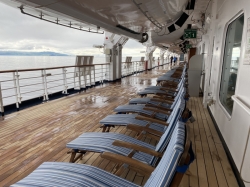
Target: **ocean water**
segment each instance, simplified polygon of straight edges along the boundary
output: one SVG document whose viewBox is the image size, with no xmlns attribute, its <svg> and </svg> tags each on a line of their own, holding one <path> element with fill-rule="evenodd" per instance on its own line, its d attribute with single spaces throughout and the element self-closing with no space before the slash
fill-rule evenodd
<svg viewBox="0 0 250 187">
<path fill-rule="evenodd" d="M 9 70 L 31 69 L 34 68 L 45 68 L 63 66 L 70 66 L 75 65 L 75 56 L 0 56 L 0 71 Z M 37 71 L 18 72 L 21 96 L 21 101 L 27 100 L 38 97 L 43 97 L 44 93 L 41 74 L 42 74 L 41 70 Z M 15 85 L 13 79 L 13 73 L 0 73 L 0 82 L 2 91 L 3 103 L 4 106 L 12 104 L 16 102 L 15 89 Z M 52 75 L 47 77 L 48 84 L 47 85 L 49 94 L 52 94 L 56 92 L 62 91 L 63 87 L 63 80 L 62 69 L 57 69 L 53 70 L 46 70 L 46 73 Z M 68 88 L 74 88 L 74 72 L 75 68 L 67 68 L 67 82 Z M 106 63 L 104 56 L 102 57 L 94 57 L 94 64 L 99 64 Z M 100 76 L 104 76 L 101 70 L 96 70 L 96 82 Z M 131 61 L 139 60 L 139 58 L 135 58 Z M 122 60 L 125 61 L 125 56 Z M 32 79 L 29 78 L 32 77 Z"/>
<path fill-rule="evenodd" d="M 0 56 L 0 71 L 6 70 L 19 69 L 41 68 L 45 68 L 59 66 L 68 66 L 75 65 L 75 56 Z M 95 64 L 100 63 L 105 63 L 105 58 L 103 57 L 94 57 L 94 62 Z"/>
</svg>

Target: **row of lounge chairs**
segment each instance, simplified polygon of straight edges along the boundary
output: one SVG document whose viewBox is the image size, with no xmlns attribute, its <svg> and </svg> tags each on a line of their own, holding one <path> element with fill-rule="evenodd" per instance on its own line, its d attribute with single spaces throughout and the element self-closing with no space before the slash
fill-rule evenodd
<svg viewBox="0 0 250 187">
<path fill-rule="evenodd" d="M 188 100 L 188 93 L 186 77 L 186 66 L 176 68 L 168 72 L 163 76 L 159 78 L 158 86 L 149 87 L 137 94 L 144 96 L 148 94 L 154 94 L 157 96 L 151 97 L 135 98 L 130 101 L 128 105 L 119 106 L 115 110 L 117 114 L 107 116 L 100 122 L 104 132 L 94 132 L 84 133 L 66 145 L 71 151 L 70 163 L 50 162 L 45 162 L 29 175 L 12 186 L 61 186 L 113 186 L 139 186 L 120 177 L 126 167 L 149 177 L 144 186 L 178 186 L 182 177 L 190 164 L 194 159 L 194 154 L 192 150 L 192 144 L 189 138 L 188 126 L 186 124 L 187 120 L 191 117 L 191 113 L 186 107 L 186 100 Z M 83 156 L 87 152 L 94 152 L 101 153 L 101 157 L 117 162 L 116 170 L 113 174 L 92 166 L 74 163 Z M 137 132 L 137 137 L 134 138 L 123 134 L 109 132 L 111 127 L 126 126 L 127 128 Z M 154 146 L 142 141 L 143 136 L 151 137 L 159 142 Z"/>
</svg>

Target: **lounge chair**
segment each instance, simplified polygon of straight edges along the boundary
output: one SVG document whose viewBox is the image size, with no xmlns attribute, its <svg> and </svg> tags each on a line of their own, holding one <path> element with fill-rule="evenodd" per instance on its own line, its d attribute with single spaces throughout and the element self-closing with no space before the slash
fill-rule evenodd
<svg viewBox="0 0 250 187">
<path fill-rule="evenodd" d="M 157 107 L 162 107 L 166 109 L 170 109 L 172 110 L 176 103 L 180 98 L 180 97 L 184 97 L 185 100 L 188 100 L 188 95 L 186 93 L 186 88 L 182 87 L 181 87 L 176 96 L 172 101 L 172 99 L 164 98 L 147 97 L 141 98 L 134 98 L 129 101 L 130 106 L 131 105 L 138 104 L 144 104 L 155 105 Z"/>
<path fill-rule="evenodd" d="M 145 88 L 145 90 L 152 90 L 150 89 L 156 90 L 171 91 L 178 91 L 183 85 L 185 86 L 186 79 L 185 78 L 181 78 L 179 82 L 175 82 L 175 83 L 176 84 L 171 86 L 171 83 L 173 82 L 169 81 L 165 83 L 167 84 L 163 84 L 160 86 L 150 86 Z"/>
<path fill-rule="evenodd" d="M 147 125 L 148 127 L 158 131 L 161 131 L 161 133 L 171 120 L 171 119 L 176 113 L 179 107 L 182 110 L 186 109 L 185 108 L 185 100 L 182 98 L 181 98 L 177 100 L 176 101 L 174 105 L 169 111 L 171 111 L 171 113 L 169 113 L 168 118 L 165 120 L 161 120 L 149 117 L 143 116 L 139 114 L 119 114 L 109 115 L 100 121 L 101 126 L 102 124 L 101 128 L 103 128 L 103 132 L 109 132 L 109 131 L 111 127 L 120 126 L 125 126 L 129 124 L 139 125 L 140 126 L 145 126 Z M 141 105 L 144 106 L 146 105 Z"/>
<path fill-rule="evenodd" d="M 71 149 L 71 155 L 70 162 L 74 162 L 81 158 L 86 152 L 96 152 L 100 153 L 105 152 L 110 152 L 126 156 L 134 157 L 133 158 L 149 164 L 154 165 L 161 154 L 166 148 L 168 144 L 173 131 L 175 127 L 180 129 L 183 128 L 184 123 L 179 122 L 178 125 L 176 125 L 181 116 L 183 112 L 181 109 L 178 109 L 175 116 L 171 120 L 169 124 L 168 128 L 166 128 L 165 132 L 161 132 L 161 137 L 152 135 L 151 131 L 148 127 L 142 128 L 144 129 L 139 128 L 142 135 L 137 138 L 141 139 L 144 135 L 151 135 L 151 137 L 159 141 L 157 145 L 158 146 L 154 146 L 144 142 L 137 139 L 123 134 L 115 133 L 111 133 L 103 132 L 105 133 L 96 132 L 84 133 L 74 140 L 69 143 L 65 146 Z M 121 147 L 120 142 L 126 142 L 131 146 L 129 147 Z M 152 155 L 148 154 L 148 150 L 152 151 L 156 154 Z M 147 149 L 146 153 L 143 148 L 138 150 L 138 146 Z M 127 127 L 131 126 L 132 129 L 137 129 L 132 125 L 128 125 Z M 136 147 L 130 147 L 134 144 Z M 75 154 L 79 153 L 78 156 Z M 119 141 L 117 145 L 118 139 Z"/>
<path fill-rule="evenodd" d="M 178 82 L 181 80 L 179 79 L 186 78 L 187 76 L 187 75 L 185 71 L 183 69 L 183 72 L 176 73 L 174 74 L 175 73 L 171 74 L 171 73 L 163 75 L 157 78 L 157 85 L 159 85 L 161 81 L 162 82 L 167 81 Z"/>
<path fill-rule="evenodd" d="M 120 177 L 93 166 L 82 164 L 55 162 L 45 162 L 29 175 L 15 184 L 11 185 L 11 187 L 29 187 L 33 186 L 40 187 L 66 187 L 70 186 L 81 187 L 85 186 L 88 187 L 118 187 L 116 186 L 138 187 L 139 186 Z M 194 155 L 192 151 L 192 145 L 187 136 L 186 137 L 186 143 L 184 136 L 176 131 L 175 131 L 167 148 L 161 160 L 155 169 L 148 165 L 132 159 L 118 155 L 114 155 L 109 153 L 105 153 L 101 156 L 121 160 L 126 159 L 126 161 L 129 166 L 150 176 L 144 186 L 145 187 L 150 187 L 154 186 L 161 187 L 165 186 L 178 187 L 183 176 L 189 165 L 194 160 Z"/>
<path fill-rule="evenodd" d="M 125 113 L 138 113 L 143 115 L 148 116 L 161 120 L 166 121 L 171 113 L 172 109 L 165 105 L 162 106 L 158 105 L 154 105 L 154 102 L 146 104 L 136 105 L 131 105 L 131 103 L 130 101 L 130 105 L 122 105 L 115 108 L 114 111 L 118 113 L 118 114 Z M 175 107 L 175 103 L 180 99 L 183 99 L 184 96 L 182 95 L 185 93 L 185 89 L 182 89 L 178 95 L 177 93 L 176 100 L 169 100 L 168 104 L 169 103 L 173 101 L 173 107 Z M 156 99 L 155 97 L 154 101 L 161 101 L 163 100 L 158 98 Z M 139 99 L 134 99 L 133 101 L 139 100 L 140 101 Z M 150 101 L 152 98 L 150 99 L 145 99 Z M 158 102 L 157 102 L 157 103 L 162 104 Z M 167 103 L 162 103 L 164 104 L 166 104 Z"/>
</svg>

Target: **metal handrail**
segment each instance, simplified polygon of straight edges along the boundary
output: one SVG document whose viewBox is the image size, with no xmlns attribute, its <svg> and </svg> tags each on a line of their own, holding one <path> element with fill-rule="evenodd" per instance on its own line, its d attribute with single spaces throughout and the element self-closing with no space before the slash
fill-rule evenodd
<svg viewBox="0 0 250 187">
<path fill-rule="evenodd" d="M 145 70 L 145 66 L 144 65 L 145 61 L 133 61 L 131 62 L 122 62 L 122 67 L 123 65 L 122 72 L 122 76 L 126 76 L 138 73 L 139 72 Z"/>
<path fill-rule="evenodd" d="M 108 65 L 111 63 L 104 63 L 102 64 L 96 64 L 88 65 L 72 66 L 59 66 L 55 67 L 43 68 L 33 68 L 27 69 L 11 70 L 6 70 L 0 71 L 0 73 L 9 73 L 19 71 L 17 72 L 32 71 L 46 70 L 57 69 L 65 68 L 78 67 L 91 67 L 99 65 Z"/>
<path fill-rule="evenodd" d="M 106 80 L 109 80 L 109 74 L 110 76 L 109 67 L 110 63 L 99 63 L 101 64 L 82 65 L 62 66 L 42 68 L 18 69 L 6 70 L 0 71 L 0 73 L 6 74 L 9 76 L 10 73 L 14 75 L 12 79 L 4 80 L 0 81 L 0 101 L 0 111 L 3 115 L 4 111 L 4 106 L 3 101 L 7 105 L 15 103 L 17 110 L 19 110 L 19 106 L 22 102 L 22 98 L 29 99 L 27 98 L 33 99 L 31 98 L 42 97 L 37 95 L 37 91 L 42 92 L 43 97 L 43 101 L 49 101 L 49 95 L 55 92 L 62 91 L 62 94 L 68 94 L 68 89 L 72 88 L 81 90 L 82 89 L 96 84 L 96 80 L 102 83 Z M 139 73 L 145 69 L 145 61 L 133 61 L 131 62 L 122 62 L 121 77 Z M 35 72 L 31 74 L 23 73 L 26 72 Z M 13 82 L 14 85 L 10 87 L 8 86 Z M 126 69 L 122 68 L 126 65 Z M 61 69 L 61 73 L 57 72 Z M 58 70 L 54 72 L 50 70 Z M 75 67 L 75 70 L 70 69 Z M 14 102 L 13 97 L 16 97 Z M 29 94 L 28 96 L 24 94 Z"/>
<path fill-rule="evenodd" d="M 7 99 L 4 104 L 9 104 L 16 103 L 16 108 L 19 109 L 19 105 L 22 101 L 23 95 L 31 93 L 34 93 L 38 91 L 43 91 L 43 100 L 46 101 L 48 100 L 51 93 L 50 89 L 56 88 L 56 92 L 62 90 L 62 94 L 68 94 L 67 92 L 68 88 L 76 88 L 77 84 L 79 87 L 79 89 L 83 87 L 90 86 L 95 84 L 96 80 L 98 80 L 102 83 L 108 73 L 108 65 L 111 63 L 99 63 L 101 64 L 82 65 L 62 66 L 43 68 L 36 68 L 13 70 L 6 70 L 0 71 L 0 73 L 6 74 L 13 73 L 13 79 L 4 80 L 0 81 L 0 83 L 3 83 L 0 89 L 0 112 L 3 113 L 4 109 L 3 99 Z M 67 72 L 68 68 L 77 68 L 82 72 L 83 70 L 87 69 L 88 75 L 84 76 L 76 81 L 76 69 L 73 73 L 73 71 Z M 32 72 L 32 71 L 37 73 L 41 72 L 41 75 L 34 75 L 22 77 L 21 76 L 25 75 L 19 72 Z M 58 72 L 50 73 L 50 70 L 58 70 L 62 69 L 61 73 Z M 10 87 L 8 86 L 12 81 L 15 86 Z M 43 86 L 37 90 L 35 86 Z M 15 102 L 11 98 L 16 97 Z M 37 97 L 34 94 L 33 98 Z M 61 86 L 62 88 L 57 89 Z M 28 80 L 33 80 L 31 82 Z"/>
</svg>

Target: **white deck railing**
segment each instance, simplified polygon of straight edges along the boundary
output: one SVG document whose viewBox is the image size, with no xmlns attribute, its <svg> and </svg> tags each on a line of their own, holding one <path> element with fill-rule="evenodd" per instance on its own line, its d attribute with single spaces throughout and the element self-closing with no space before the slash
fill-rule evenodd
<svg viewBox="0 0 250 187">
<path fill-rule="evenodd" d="M 95 85 L 97 82 L 102 83 L 109 78 L 109 64 L 96 64 L 92 65 L 72 66 L 65 66 L 45 68 L 31 69 L 9 70 L 4 71 L 0 71 L 1 78 L 0 83 L 0 112 L 3 113 L 4 111 L 4 106 L 10 105 L 15 103 L 18 111 L 19 105 L 23 101 L 33 99 L 39 97 L 43 97 L 43 101 L 49 100 L 49 95 L 60 91 L 64 94 L 68 94 L 68 89 L 75 88 L 73 89 L 79 90 L 86 87 Z M 89 75 L 80 75 L 80 71 L 77 76 L 77 69 L 82 72 L 82 69 L 88 69 Z"/>
<path fill-rule="evenodd" d="M 79 66 L 65 66 L 45 68 L 30 69 L 10 70 L 0 71 L 0 111 L 3 115 L 4 111 L 4 107 L 12 104 L 16 104 L 17 111 L 19 109 L 19 105 L 24 101 L 29 100 L 40 97 L 43 98 L 43 101 L 48 101 L 50 96 L 55 93 L 62 92 L 62 94 L 68 94 L 68 90 L 73 88 L 76 90 L 80 90 L 89 86 L 93 86 L 97 83 L 102 83 L 106 80 L 109 80 L 109 62 L 104 64 L 83 65 Z M 144 61 L 135 61 L 131 62 L 122 62 L 122 77 L 128 76 L 137 73 L 144 71 L 146 66 Z M 157 63 L 154 63 L 154 67 L 158 66 L 158 60 Z"/>
<path fill-rule="evenodd" d="M 122 62 L 122 77 L 128 76 L 133 74 L 141 72 L 145 70 L 145 61 L 135 61 L 131 62 Z"/>
</svg>

